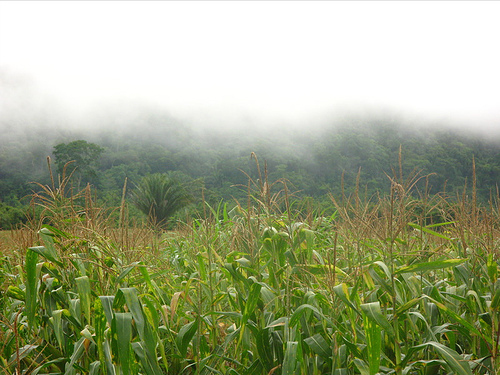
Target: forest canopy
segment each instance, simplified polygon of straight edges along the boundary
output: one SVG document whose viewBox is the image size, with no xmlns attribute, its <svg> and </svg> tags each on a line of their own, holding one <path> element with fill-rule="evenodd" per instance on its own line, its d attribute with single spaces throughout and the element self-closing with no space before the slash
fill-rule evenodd
<svg viewBox="0 0 500 375">
<path fill-rule="evenodd" d="M 183 181 L 200 180 L 198 191 L 191 191 L 195 199 L 194 211 L 203 191 L 204 199 L 211 203 L 224 201 L 230 204 L 245 197 L 248 178 L 259 179 L 257 165 L 249 154 L 255 153 L 269 181 L 286 179 L 287 186 L 297 199 L 312 197 L 318 206 L 324 209 L 332 207 L 329 193 L 336 197 L 350 194 L 357 186 L 367 197 L 386 192 L 390 185 L 390 176 L 402 174 L 407 177 L 414 173 L 429 177 L 416 187 L 424 190 L 424 183 L 429 194 L 445 193 L 452 197 L 463 193 L 464 187 L 471 188 L 474 172 L 479 200 L 485 204 L 490 198 L 490 194 L 496 195 L 497 183 L 500 177 L 500 140 L 490 140 L 444 128 L 414 127 L 393 121 L 352 121 L 349 125 L 324 127 L 312 132 L 284 127 L 261 130 L 256 129 L 244 133 L 238 130 L 218 129 L 195 130 L 181 125 L 168 118 L 157 117 L 145 121 L 144 131 L 138 132 L 129 127 L 118 130 L 103 130 L 85 136 L 77 131 L 67 132 L 64 136 L 45 134 L 43 138 L 34 135 L 23 142 L 0 142 L 0 198 L 3 228 L 7 228 L 20 222 L 19 211 L 27 208 L 30 193 L 37 188 L 32 182 L 50 183 L 46 156 L 51 156 L 55 164 L 55 171 L 60 176 L 67 162 L 68 173 L 73 173 L 72 182 L 75 188 L 82 188 L 89 183 L 97 190 L 99 201 L 108 206 L 120 206 L 124 184 L 127 179 L 129 193 L 147 175 L 173 173 Z"/>
</svg>

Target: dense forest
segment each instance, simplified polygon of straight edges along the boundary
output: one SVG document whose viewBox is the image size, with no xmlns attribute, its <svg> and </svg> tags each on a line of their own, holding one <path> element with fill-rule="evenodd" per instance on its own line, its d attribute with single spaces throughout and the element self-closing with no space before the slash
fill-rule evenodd
<svg viewBox="0 0 500 375">
<path fill-rule="evenodd" d="M 89 183 L 95 187 L 100 202 L 108 206 L 120 205 L 125 179 L 130 193 L 143 177 L 155 173 L 171 173 L 189 185 L 199 202 L 191 207 L 193 212 L 200 208 L 201 197 L 214 205 L 222 200 L 231 204 L 246 197 L 246 187 L 250 178 L 256 181 L 260 177 L 272 182 L 285 178 L 287 188 L 299 200 L 311 196 L 317 207 L 326 210 L 331 208 L 330 193 L 335 197 L 350 194 L 358 186 L 360 192 L 368 198 L 387 191 L 390 185 L 390 177 L 401 173 L 408 177 L 417 174 L 423 177 L 415 188 L 433 194 L 445 192 L 450 197 L 462 194 L 464 186 L 470 186 L 475 172 L 478 196 L 482 202 L 487 202 L 492 194 L 496 195 L 497 182 L 500 177 L 500 139 L 483 137 L 434 124 L 416 125 L 407 120 L 350 118 L 327 125 L 294 127 L 280 126 L 264 128 L 192 127 L 164 114 L 142 114 L 126 125 L 118 120 L 91 132 L 85 127 L 65 129 L 61 126 L 24 128 L 23 134 L 19 132 L 19 124 L 4 124 L 3 137 L 0 141 L 0 227 L 9 228 L 23 221 L 30 195 L 38 186 L 32 183 L 50 184 L 47 156 L 50 156 L 54 175 L 61 175 L 65 162 L 83 157 L 72 164 L 76 167 L 72 182 L 75 188 L 82 188 Z M 285 183 L 272 184 L 273 189 L 284 189 Z M 82 155 L 85 146 L 89 155 Z"/>
</svg>

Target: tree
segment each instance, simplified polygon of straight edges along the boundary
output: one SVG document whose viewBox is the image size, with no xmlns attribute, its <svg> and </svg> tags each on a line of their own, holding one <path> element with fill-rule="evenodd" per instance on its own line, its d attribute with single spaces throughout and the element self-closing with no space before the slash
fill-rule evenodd
<svg viewBox="0 0 500 375">
<path fill-rule="evenodd" d="M 192 197 L 183 184 L 168 174 L 155 173 L 144 177 L 132 193 L 133 204 L 142 212 L 147 216 L 151 224 L 158 227 L 166 227 L 171 217 L 177 212 L 186 206 L 192 201 Z"/>
<path fill-rule="evenodd" d="M 100 156 L 104 152 L 104 148 L 100 147 L 99 145 L 82 140 L 77 140 L 67 144 L 61 143 L 55 146 L 53 153 L 54 155 L 58 173 L 62 175 L 64 167 L 68 162 L 73 162 L 68 167 L 67 173 L 73 173 L 73 175 L 76 179 L 78 188 L 79 189 L 82 182 L 87 183 L 96 183 Z"/>
</svg>

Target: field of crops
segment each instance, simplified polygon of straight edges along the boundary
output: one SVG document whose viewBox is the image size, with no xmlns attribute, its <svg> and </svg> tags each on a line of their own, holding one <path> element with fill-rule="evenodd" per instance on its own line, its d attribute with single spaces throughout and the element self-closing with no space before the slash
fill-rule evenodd
<svg viewBox="0 0 500 375">
<path fill-rule="evenodd" d="M 3 250 L 0 266 L 0 372 L 8 374 L 272 374 L 276 375 L 305 374 L 499 374 L 500 282 L 498 275 L 500 212 L 497 198 L 484 207 L 477 204 L 474 192 L 457 197 L 428 196 L 415 190 L 415 180 L 394 180 L 388 194 L 364 201 L 357 193 L 333 199 L 337 211 L 332 217 L 297 209 L 286 189 L 273 193 L 267 184 L 255 184 L 247 201 L 229 211 L 226 206 L 208 207 L 201 217 L 167 234 L 150 229 L 109 223 L 111 213 L 96 206 L 89 195 L 80 201 L 65 196 L 61 191 L 47 189 L 38 202 L 44 207 L 44 224 L 29 223 L 27 230 L 13 233 L 11 248 Z M 127 213 L 122 205 L 120 218 Z"/>
</svg>

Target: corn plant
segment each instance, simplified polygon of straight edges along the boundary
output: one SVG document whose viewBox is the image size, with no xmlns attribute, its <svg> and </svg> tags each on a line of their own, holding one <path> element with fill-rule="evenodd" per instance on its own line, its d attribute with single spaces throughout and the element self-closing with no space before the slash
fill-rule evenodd
<svg viewBox="0 0 500 375">
<path fill-rule="evenodd" d="M 336 211 L 331 217 L 300 215 L 285 180 L 270 184 L 258 166 L 258 179 L 248 183 L 248 201 L 230 209 L 228 204 L 206 205 L 203 214 L 164 236 L 144 228 L 136 232 L 121 223 L 114 229 L 86 189 L 81 198 L 61 197 L 62 190 L 45 187 L 40 195 L 49 219 L 32 226 L 34 243 L 15 256 L 4 256 L 0 261 L 0 367 L 4 373 L 27 374 L 278 374 L 358 374 L 497 374 L 500 367 L 500 280 L 498 276 L 500 212 L 497 198 L 484 208 L 465 194 L 454 199 L 444 196 L 431 197 L 417 188 L 425 181 L 416 174 L 405 180 L 395 172 L 389 194 L 362 198 L 358 192 L 340 199 L 332 197 Z M 428 219 L 437 212 L 440 220 Z"/>
</svg>

